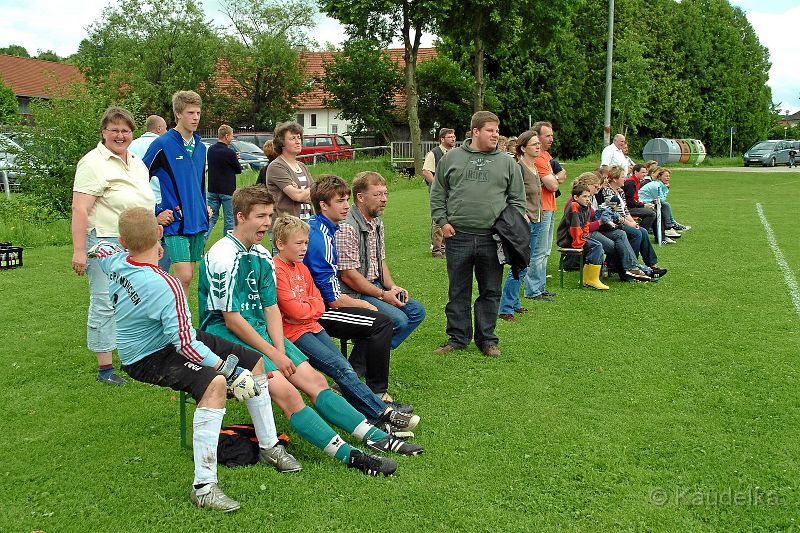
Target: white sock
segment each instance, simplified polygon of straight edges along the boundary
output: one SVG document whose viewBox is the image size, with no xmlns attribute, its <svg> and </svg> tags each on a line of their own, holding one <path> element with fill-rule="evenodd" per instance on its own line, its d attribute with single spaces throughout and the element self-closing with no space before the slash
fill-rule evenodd
<svg viewBox="0 0 800 533">
<path fill-rule="evenodd" d="M 195 411 L 193 421 L 193 452 L 195 468 L 194 485 L 213 483 L 217 483 L 217 452 L 220 430 L 222 426 L 222 422 L 226 409 L 199 407 Z"/>
<path fill-rule="evenodd" d="M 257 396 L 245 401 L 246 406 L 252 419 L 258 441 L 261 448 L 272 448 L 278 442 L 269 392 L 267 376 L 264 374 L 254 376 L 254 380 L 259 386 L 262 392 Z"/>
</svg>

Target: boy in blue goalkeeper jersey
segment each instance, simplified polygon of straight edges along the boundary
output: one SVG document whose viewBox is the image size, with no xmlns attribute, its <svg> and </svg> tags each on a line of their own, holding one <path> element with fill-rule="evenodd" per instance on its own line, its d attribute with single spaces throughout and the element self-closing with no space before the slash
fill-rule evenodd
<svg viewBox="0 0 800 533">
<path fill-rule="evenodd" d="M 241 505 L 224 494 L 217 484 L 216 458 L 219 433 L 225 411 L 226 396 L 229 392 L 245 403 L 253 421 L 261 452 L 261 461 L 270 463 L 295 461 L 278 442 L 271 407 L 263 361 L 258 353 L 210 334 L 195 331 L 191 325 L 191 317 L 182 284 L 157 266 L 161 250 L 160 241 L 163 232 L 150 209 L 132 208 L 123 212 L 119 219 L 120 243 L 128 249 L 127 253 L 116 245 L 101 241 L 91 252 L 109 278 L 109 296 L 114 306 L 118 340 L 118 349 L 123 368 L 133 379 L 190 393 L 197 401 L 193 424 L 193 448 L 195 475 L 190 497 L 197 506 L 228 512 L 237 510 Z"/>
</svg>

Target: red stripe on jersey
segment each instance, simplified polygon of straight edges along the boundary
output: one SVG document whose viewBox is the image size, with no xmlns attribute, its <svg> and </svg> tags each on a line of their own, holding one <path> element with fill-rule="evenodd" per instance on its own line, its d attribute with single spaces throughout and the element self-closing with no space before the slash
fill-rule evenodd
<svg viewBox="0 0 800 533">
<path fill-rule="evenodd" d="M 180 351 L 186 358 L 195 363 L 200 364 L 204 358 L 192 345 L 191 325 L 188 319 L 185 294 L 179 280 L 168 274 L 158 267 L 151 265 L 147 265 L 164 279 L 172 291 L 175 298 L 179 329 Z"/>
</svg>

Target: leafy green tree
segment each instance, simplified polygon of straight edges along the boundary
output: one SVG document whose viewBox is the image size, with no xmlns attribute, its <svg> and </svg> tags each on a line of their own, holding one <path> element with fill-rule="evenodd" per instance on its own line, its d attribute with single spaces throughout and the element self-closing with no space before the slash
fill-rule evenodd
<svg viewBox="0 0 800 533">
<path fill-rule="evenodd" d="M 59 57 L 55 52 L 51 50 L 47 50 L 43 51 L 41 50 L 37 50 L 37 54 L 35 58 L 41 60 L 51 61 L 55 62 L 59 62 L 63 61 L 63 58 Z"/>
<path fill-rule="evenodd" d="M 281 3 L 265 0 L 229 0 L 222 8 L 231 23 L 231 34 L 225 41 L 223 57 L 228 75 L 235 80 L 237 87 L 232 91 L 240 96 L 231 100 L 231 120 L 265 129 L 272 129 L 275 124 L 292 116 L 300 95 L 306 87 L 300 54 L 303 47 L 313 43 L 308 34 L 313 25 L 314 6 L 303 0 L 292 0 Z"/>
<path fill-rule="evenodd" d="M 16 124 L 19 119 L 19 105 L 14 91 L 0 80 L 0 124 L 9 125 Z"/>
<path fill-rule="evenodd" d="M 20 57 L 26 58 L 30 58 L 30 55 L 25 47 L 20 45 L 14 44 L 8 45 L 10 46 L 0 48 L 0 54 L 10 55 Z"/>
<path fill-rule="evenodd" d="M 472 111 L 472 102 L 475 84 L 473 76 L 454 60 L 443 55 L 423 62 L 417 67 L 417 73 L 420 99 L 419 118 L 424 129 L 437 121 L 441 127 L 455 128 L 458 138 L 469 128 Z M 493 89 L 489 88 L 484 97 L 486 109 L 498 110 L 500 106 L 499 101 Z"/>
<path fill-rule="evenodd" d="M 436 13 L 442 8 L 441 3 L 434 0 L 320 0 L 320 7 L 323 12 L 341 22 L 346 28 L 348 34 L 354 37 L 374 38 L 381 42 L 391 42 L 395 37 L 403 41 L 404 53 L 404 80 L 407 103 L 406 107 L 408 123 L 411 135 L 415 172 L 421 173 L 424 155 L 422 151 L 420 123 L 418 113 L 418 95 L 416 71 L 418 54 L 422 33 L 433 29 Z"/>
<path fill-rule="evenodd" d="M 106 6 L 100 19 L 91 24 L 88 29 L 89 37 L 80 44 L 75 63 L 83 69 L 89 79 L 105 87 L 108 94 L 118 99 L 138 94 L 146 113 L 171 117 L 171 96 L 176 90 L 191 89 L 203 96 L 209 95 L 212 86 L 210 82 L 215 73 L 219 40 L 214 28 L 206 20 L 200 4 L 193 0 L 122 0 L 119 4 Z"/>
<path fill-rule="evenodd" d="M 42 203 L 61 215 L 68 216 L 71 209 L 72 188 L 77 162 L 100 141 L 100 122 L 105 109 L 112 104 L 124 106 L 133 113 L 138 123 L 142 122 L 141 105 L 136 96 L 123 101 L 114 99 L 102 88 L 89 84 L 71 87 L 61 98 L 46 100 L 34 100 L 30 106 L 35 126 L 27 129 L 19 141 L 23 149 L 16 159 L 20 166 L 22 175 L 20 182 L 22 192 L 36 196 Z"/>
<path fill-rule="evenodd" d="M 380 44 L 372 40 L 350 39 L 344 43 L 342 52 L 334 53 L 332 61 L 324 65 L 325 71 L 323 82 L 325 89 L 332 97 L 326 101 L 326 105 L 340 109 L 339 116 L 352 123 L 351 132 L 356 134 L 371 132 L 385 141 L 391 137 L 395 113 L 394 96 L 402 86 L 402 78 L 398 66 Z"/>
</svg>

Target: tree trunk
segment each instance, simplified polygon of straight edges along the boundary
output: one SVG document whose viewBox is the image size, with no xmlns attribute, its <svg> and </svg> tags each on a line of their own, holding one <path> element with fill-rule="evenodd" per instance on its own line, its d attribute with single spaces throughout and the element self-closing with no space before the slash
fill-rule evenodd
<svg viewBox="0 0 800 533">
<path fill-rule="evenodd" d="M 473 68 L 475 80 L 475 85 L 473 99 L 473 112 L 484 110 L 484 96 L 485 92 L 484 71 L 484 46 L 481 37 L 482 13 L 478 13 L 475 19 L 474 33 L 475 51 L 473 62 Z"/>
<path fill-rule="evenodd" d="M 407 100 L 406 104 L 408 123 L 411 135 L 412 153 L 414 161 L 414 174 L 422 177 L 422 168 L 424 161 L 424 156 L 422 152 L 421 131 L 418 113 L 418 105 L 419 99 L 416 78 L 416 67 L 418 51 L 422 32 L 422 22 L 413 28 L 415 35 L 412 43 L 411 34 L 412 26 L 409 17 L 409 3 L 404 1 L 403 12 L 404 22 L 403 26 L 404 58 L 405 64 L 404 69 L 405 87 Z"/>
</svg>

